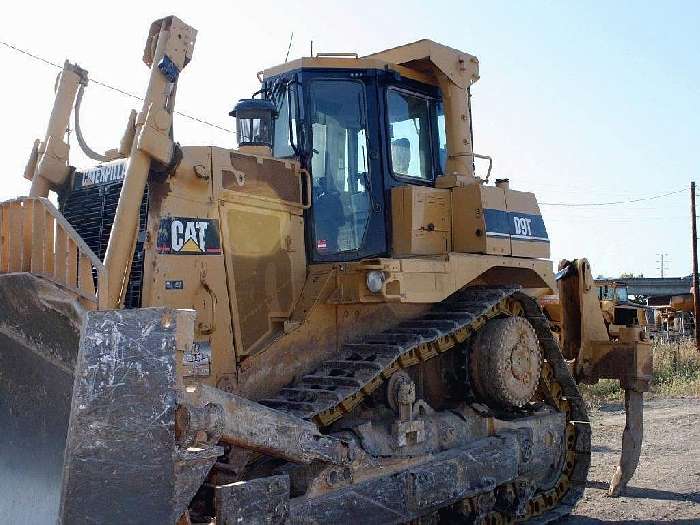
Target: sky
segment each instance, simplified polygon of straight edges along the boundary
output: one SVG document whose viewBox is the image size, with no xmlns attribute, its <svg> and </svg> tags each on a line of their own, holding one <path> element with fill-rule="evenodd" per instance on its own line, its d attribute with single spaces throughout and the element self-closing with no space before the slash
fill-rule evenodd
<svg viewBox="0 0 700 525">
<path fill-rule="evenodd" d="M 117 4 L 89 1 L 16 3 L 3 12 L 0 39 L 61 65 L 66 57 L 89 71 L 90 77 L 142 96 L 149 71 L 141 61 L 147 30 L 154 19 L 173 13 L 199 30 L 192 62 L 180 76 L 176 109 L 231 130 L 234 122 L 228 113 L 239 98 L 249 97 L 258 87 L 256 72 L 284 61 L 293 31 L 290 59 L 308 54 L 312 40 L 315 52 L 355 51 L 363 55 L 426 37 L 478 56 L 481 78 L 472 88 L 475 151 L 495 158 L 492 178 L 509 178 L 513 189 L 536 192 L 551 240 L 552 259 L 588 257 L 595 275 L 617 276 L 624 272 L 659 277 L 659 253 L 665 254 L 667 277 L 691 273 L 689 183 L 698 173 L 697 155 L 700 135 L 700 2 L 602 1 L 387 1 L 227 2 L 141 1 L 122 0 Z M 53 87 L 57 70 L 0 45 L 0 62 L 3 67 L 0 96 L 1 143 L 3 164 L 0 200 L 28 193 L 28 182 L 21 177 L 34 139 L 43 136 L 53 100 Z M 117 146 L 132 108 L 140 109 L 140 102 L 92 83 L 87 89 L 82 105 L 81 126 L 90 148 L 101 152 Z M 176 115 L 175 136 L 180 144 L 234 147 L 234 134 Z M 557 206 L 551 204 L 589 204 L 632 200 L 679 191 L 669 196 L 625 204 L 601 206 Z M 72 138 L 71 165 L 90 166 Z"/>
</svg>

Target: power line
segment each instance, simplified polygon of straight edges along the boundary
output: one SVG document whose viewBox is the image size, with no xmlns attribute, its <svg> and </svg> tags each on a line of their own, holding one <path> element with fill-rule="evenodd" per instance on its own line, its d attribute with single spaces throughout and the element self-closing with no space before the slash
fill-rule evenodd
<svg viewBox="0 0 700 525">
<path fill-rule="evenodd" d="M 0 44 L 3 45 L 9 49 L 24 55 L 60 70 L 64 70 L 62 66 L 45 58 L 18 47 L 5 41 L 0 40 Z M 108 83 L 94 78 L 88 79 L 95 84 L 120 94 L 140 101 L 144 101 L 143 97 L 114 86 Z M 220 130 L 229 133 L 234 133 L 233 130 L 193 115 L 176 110 L 174 113 L 178 115 L 191 120 Z"/>
<path fill-rule="evenodd" d="M 10 49 L 30 57 L 33 59 L 40 61 L 48 65 L 55 67 L 59 69 L 63 69 L 61 66 L 47 59 L 41 57 L 11 44 L 0 40 L 0 44 L 4 45 Z"/>
<path fill-rule="evenodd" d="M 657 194 L 634 199 L 627 200 L 606 202 L 590 203 L 547 203 L 545 202 L 539 203 L 540 205 L 551 206 L 576 207 L 599 206 L 603 206 L 635 203 L 645 201 L 657 199 L 681 193 L 687 191 L 686 187 L 678 190 L 662 194 Z"/>
<path fill-rule="evenodd" d="M 621 217 L 605 218 L 589 216 L 578 217 L 574 216 L 569 216 L 562 218 L 547 218 L 546 223 L 560 223 L 569 224 L 573 221 L 601 222 L 604 223 L 638 223 L 646 221 L 687 221 L 689 217 L 671 216 L 657 216 Z"/>
</svg>

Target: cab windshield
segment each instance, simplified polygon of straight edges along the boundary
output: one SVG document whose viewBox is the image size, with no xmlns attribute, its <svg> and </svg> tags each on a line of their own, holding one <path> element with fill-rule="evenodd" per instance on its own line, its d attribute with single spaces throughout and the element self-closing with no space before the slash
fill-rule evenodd
<svg viewBox="0 0 700 525">
<path fill-rule="evenodd" d="M 600 300 L 605 300 L 619 302 L 623 303 L 628 301 L 628 293 L 626 285 L 608 284 L 599 286 L 599 296 Z"/>
<path fill-rule="evenodd" d="M 619 286 L 615 288 L 615 299 L 619 302 L 627 302 L 628 300 L 628 294 L 627 287 L 625 286 Z"/>
</svg>

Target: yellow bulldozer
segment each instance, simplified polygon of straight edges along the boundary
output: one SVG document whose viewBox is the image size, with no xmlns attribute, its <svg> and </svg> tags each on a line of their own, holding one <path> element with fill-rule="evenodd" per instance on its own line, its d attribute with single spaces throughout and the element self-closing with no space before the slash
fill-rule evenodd
<svg viewBox="0 0 700 525">
<path fill-rule="evenodd" d="M 367 56 L 322 53 L 263 70 L 259 92 L 234 106 L 239 148 L 184 146 L 174 141 L 173 118 L 178 79 L 192 58 L 197 31 L 172 15 L 152 23 L 143 55 L 151 74 L 141 110 L 131 114 L 119 146 L 103 154 L 90 150 L 79 128 L 79 107 L 89 75 L 67 61 L 56 83 L 55 101 L 45 138 L 35 142 L 24 176 L 31 180 L 31 195 L 0 203 L 0 513 L 6 523 L 120 524 L 133 523 L 402 523 L 407 522 L 546 523 L 567 514 L 583 493 L 590 461 L 590 424 L 576 383 L 616 377 L 626 390 L 627 423 L 621 461 L 609 490 L 617 495 L 635 472 L 641 442 L 642 396 L 651 380 L 651 353 L 639 329 L 623 327 L 613 341 L 606 329 L 587 260 L 563 261 L 556 276 L 550 259 L 549 240 L 535 195 L 477 177 L 474 152 L 469 90 L 479 77 L 477 57 L 425 39 Z M 71 167 L 66 132 L 72 114 L 79 145 L 96 164 L 87 170 Z M 538 297 L 559 293 L 558 329 L 538 305 Z"/>
<path fill-rule="evenodd" d="M 598 294 L 605 323 L 609 333 L 613 337 L 617 337 L 621 327 L 632 327 L 636 326 L 644 328 L 646 331 L 648 324 L 648 313 L 651 314 L 651 309 L 647 306 L 630 301 L 627 286 L 625 283 L 613 280 L 601 279 L 594 281 L 598 290 Z"/>
</svg>

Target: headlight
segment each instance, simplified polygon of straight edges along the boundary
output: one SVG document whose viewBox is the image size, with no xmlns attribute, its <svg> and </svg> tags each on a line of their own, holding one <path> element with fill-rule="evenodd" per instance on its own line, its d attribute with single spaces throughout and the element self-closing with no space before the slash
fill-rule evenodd
<svg viewBox="0 0 700 525">
<path fill-rule="evenodd" d="M 367 287 L 372 293 L 377 293 L 381 291 L 385 280 L 384 272 L 374 270 L 376 271 L 370 271 L 367 273 L 367 277 L 366 281 Z"/>
</svg>

